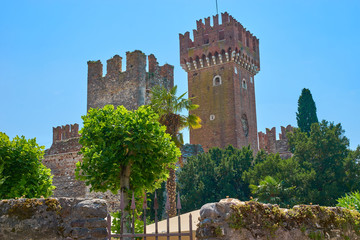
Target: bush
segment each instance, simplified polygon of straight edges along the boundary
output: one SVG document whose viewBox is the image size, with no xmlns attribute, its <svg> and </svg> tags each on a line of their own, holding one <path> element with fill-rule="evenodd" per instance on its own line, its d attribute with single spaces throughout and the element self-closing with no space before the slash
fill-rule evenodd
<svg viewBox="0 0 360 240">
<path fill-rule="evenodd" d="M 354 191 L 356 192 L 351 192 L 350 194 L 346 194 L 344 197 L 337 199 L 338 204 L 336 205 L 338 206 L 346 208 L 360 212 L 360 195 L 359 191 Z"/>
</svg>

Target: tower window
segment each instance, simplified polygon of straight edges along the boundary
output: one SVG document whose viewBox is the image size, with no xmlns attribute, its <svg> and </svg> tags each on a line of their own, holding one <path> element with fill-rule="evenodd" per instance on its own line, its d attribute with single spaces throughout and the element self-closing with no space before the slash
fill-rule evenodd
<svg viewBox="0 0 360 240">
<path fill-rule="evenodd" d="M 247 86 L 245 78 L 242 80 L 242 88 L 247 89 Z"/>
<path fill-rule="evenodd" d="M 222 84 L 221 77 L 218 75 L 216 75 L 213 79 L 213 86 L 217 86 Z"/>
<path fill-rule="evenodd" d="M 209 44 L 209 35 L 207 34 L 205 34 L 203 40 L 204 40 L 204 44 Z"/>
<path fill-rule="evenodd" d="M 220 30 L 222 31 L 219 31 L 219 40 L 221 40 L 225 39 L 225 37 L 224 30 Z"/>
<path fill-rule="evenodd" d="M 253 83 L 253 77 L 251 75 L 250 80 L 250 82 Z"/>
<path fill-rule="evenodd" d="M 236 75 L 238 72 L 236 66 L 234 69 Z"/>
</svg>

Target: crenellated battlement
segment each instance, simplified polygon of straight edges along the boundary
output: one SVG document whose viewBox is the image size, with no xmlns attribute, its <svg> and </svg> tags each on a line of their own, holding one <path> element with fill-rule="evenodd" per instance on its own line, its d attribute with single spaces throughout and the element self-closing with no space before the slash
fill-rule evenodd
<svg viewBox="0 0 360 240">
<path fill-rule="evenodd" d="M 136 50 L 132 52 L 126 52 L 126 71 L 130 71 L 136 69 L 141 69 L 146 66 L 146 56 L 142 51 Z M 122 69 L 122 57 L 118 55 L 114 55 L 113 57 L 107 60 L 107 71 L 105 76 L 112 77 L 113 75 L 117 75 L 123 72 Z M 88 67 L 88 77 L 103 77 L 103 66 L 102 61 L 99 60 L 95 61 L 87 61 Z M 173 65 L 165 64 L 163 66 L 159 66 L 157 60 L 153 54 L 148 55 L 149 73 L 153 73 L 160 69 L 159 73 L 160 72 L 165 72 L 170 69 L 174 69 Z"/>
<path fill-rule="evenodd" d="M 122 67 L 123 65 L 121 56 L 117 55 L 107 61 L 107 71 L 104 77 L 103 74 L 103 66 L 100 60 L 88 62 L 88 103 L 87 109 L 101 107 L 110 104 L 115 106 L 122 105 L 129 109 L 135 109 L 141 105 L 146 104 L 149 98 L 149 90 L 156 85 L 160 85 L 169 88 L 173 86 L 174 79 L 173 74 L 174 68 L 172 65 L 166 64 L 160 67 L 153 53 L 147 57 L 144 53 L 138 50 L 131 52 L 126 52 L 126 71 L 123 71 Z M 149 72 L 146 71 L 147 61 L 148 57 L 148 62 Z"/>
<path fill-rule="evenodd" d="M 68 124 L 63 126 L 53 127 L 53 143 L 55 143 L 57 141 L 62 141 L 67 140 L 71 138 L 76 138 L 80 136 L 79 133 L 79 125 L 75 123 L 76 124 Z"/>
<path fill-rule="evenodd" d="M 259 44 L 259 40 L 245 28 L 239 22 L 226 12 L 221 14 L 222 19 L 222 23 L 219 25 L 219 15 L 213 16 L 213 25 L 210 24 L 210 17 L 205 18 L 205 24 L 201 19 L 196 22 L 197 26 L 193 31 L 194 41 L 190 37 L 190 33 L 179 34 L 180 44 L 180 62 L 185 71 L 192 71 L 232 61 L 238 64 L 254 75 L 260 71 Z"/>
<path fill-rule="evenodd" d="M 260 132 L 258 133 L 259 147 L 259 148 L 264 150 L 269 153 L 278 153 L 283 157 L 287 157 L 291 156 L 291 155 L 288 144 L 288 139 L 286 135 L 287 132 L 293 132 L 293 126 L 289 125 L 286 127 L 281 126 L 281 133 L 279 133 L 279 138 L 277 141 L 276 134 L 276 128 L 274 127 L 271 129 L 266 128 L 266 133 Z"/>
</svg>

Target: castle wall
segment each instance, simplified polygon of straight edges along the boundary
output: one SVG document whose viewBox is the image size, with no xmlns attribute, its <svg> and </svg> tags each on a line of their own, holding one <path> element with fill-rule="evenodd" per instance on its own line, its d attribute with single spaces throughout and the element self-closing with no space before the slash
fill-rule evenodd
<svg viewBox="0 0 360 240">
<path fill-rule="evenodd" d="M 94 108 L 100 108 L 108 104 L 116 106 L 123 105 L 128 109 L 136 109 L 140 106 L 149 103 L 150 99 L 150 90 L 155 86 L 159 85 L 169 89 L 174 86 L 173 66 L 168 64 L 159 67 L 156 57 L 152 54 L 148 56 L 148 64 L 149 72 L 146 71 L 146 55 L 140 51 L 126 52 L 126 72 L 122 68 L 122 57 L 116 55 L 107 61 L 107 71 L 105 76 L 103 76 L 103 64 L 99 61 L 88 61 L 88 88 L 87 109 Z M 89 187 L 85 185 L 82 181 L 75 180 L 75 173 L 76 163 L 82 160 L 82 156 L 78 154 L 81 148 L 79 141 L 79 124 L 74 124 L 53 128 L 53 145 L 47 150 L 43 160 L 44 165 L 50 168 L 53 175 L 53 183 L 56 187 L 53 197 L 75 197 L 98 198 L 106 200 L 110 212 L 115 211 L 119 209 L 119 194 L 112 194 L 111 192 L 99 193 L 90 192 Z"/>
<path fill-rule="evenodd" d="M 150 90 L 157 85 L 163 86 L 168 89 L 172 88 L 174 84 L 173 74 L 174 66 L 167 64 L 163 66 L 159 66 L 156 59 L 152 54 L 148 56 L 149 68 L 148 73 L 146 70 L 146 55 L 138 50 L 126 53 L 126 71 L 122 71 L 122 57 L 116 55 L 107 61 L 107 72 L 104 77 L 102 70 L 103 66 L 100 61 L 88 61 L 88 83 L 87 106 L 87 111 L 91 108 L 101 108 L 107 104 L 111 104 L 115 106 L 123 105 L 130 110 L 136 109 L 140 106 L 148 103 Z"/>
<path fill-rule="evenodd" d="M 85 197 L 85 185 L 83 182 L 75 180 L 75 174 L 74 170 L 78 161 L 81 161 L 82 157 L 78 153 L 82 147 L 79 143 L 79 132 L 78 134 L 79 127 L 78 123 L 71 125 L 59 126 L 53 129 L 53 143 L 51 147 L 46 152 L 43 161 L 44 165 L 51 169 L 51 172 L 53 176 L 53 183 L 56 187 L 53 196 L 56 197 Z"/>
<path fill-rule="evenodd" d="M 205 18 L 205 25 L 201 20 L 197 21 L 197 29 L 193 31 L 194 40 L 190 39 L 189 31 L 179 36 L 180 42 L 180 63 L 188 75 L 189 96 L 194 98 L 193 102 L 199 105 L 199 108 L 190 112 L 199 116 L 202 120 L 202 129 L 190 129 L 190 144 L 202 144 L 205 151 L 212 147 L 225 147 L 230 144 L 238 148 L 250 145 L 256 154 L 258 147 L 254 76 L 260 70 L 259 49 L 259 41 L 228 13 L 222 13 L 222 24 L 218 23 L 218 15 L 213 17 L 214 24 L 210 27 L 210 18 Z"/>
<path fill-rule="evenodd" d="M 282 126 L 281 127 L 281 133 L 279 133 L 279 139 L 276 139 L 276 128 L 274 127 L 270 130 L 271 129 L 266 129 L 266 133 L 260 132 L 258 133 L 259 141 L 259 149 L 263 149 L 264 150 L 268 153 L 279 153 L 282 158 L 290 158 L 292 155 L 290 151 L 289 146 L 288 139 L 286 135 L 287 132 L 291 132 L 293 131 L 293 127 L 289 124 L 286 128 Z"/>
</svg>

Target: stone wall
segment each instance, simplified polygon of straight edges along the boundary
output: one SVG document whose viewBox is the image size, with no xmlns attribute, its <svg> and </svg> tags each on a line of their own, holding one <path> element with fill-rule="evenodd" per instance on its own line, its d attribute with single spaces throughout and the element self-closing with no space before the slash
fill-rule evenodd
<svg viewBox="0 0 360 240">
<path fill-rule="evenodd" d="M 293 127 L 289 124 L 286 128 L 282 126 L 281 127 L 281 133 L 279 133 L 279 138 L 277 141 L 276 136 L 276 129 L 274 126 L 271 130 L 267 128 L 266 133 L 260 132 L 258 133 L 259 143 L 259 149 L 263 149 L 264 150 L 268 153 L 279 153 L 282 158 L 290 158 L 292 155 L 289 148 L 288 139 L 286 135 L 287 132 L 291 132 L 293 131 Z"/>
<path fill-rule="evenodd" d="M 123 105 L 130 110 L 136 109 L 140 106 L 148 103 L 150 90 L 157 85 L 163 86 L 168 89 L 172 88 L 174 84 L 173 72 L 174 68 L 172 65 L 166 64 L 160 67 L 157 60 L 153 54 L 148 56 L 148 73 L 146 70 L 147 65 L 146 55 L 137 49 L 136 51 L 126 53 L 126 71 L 122 71 L 122 57 L 116 55 L 107 61 L 107 72 L 105 76 L 103 76 L 103 64 L 99 61 L 88 61 L 87 111 L 91 108 L 101 108 L 108 104 L 111 104 L 115 106 Z"/>
<path fill-rule="evenodd" d="M 281 209 L 277 205 L 263 204 L 256 202 L 242 202 L 236 199 L 228 199 L 224 199 L 217 203 L 210 203 L 203 206 L 200 211 L 200 222 L 196 234 L 197 239 L 242 240 L 267 240 L 271 239 L 278 240 L 334 239 L 332 240 L 343 239 L 355 240 L 360 239 L 360 214 L 356 211 L 349 210 L 339 207 L 321 207 L 317 205 L 301 205 L 295 206 L 291 209 Z"/>
<path fill-rule="evenodd" d="M 53 185 L 57 186 L 54 192 L 53 197 L 77 197 L 84 198 L 86 192 L 85 188 L 85 184 L 81 181 L 75 180 L 75 173 L 76 163 L 82 160 L 82 156 L 77 153 L 79 152 L 70 152 L 68 153 L 61 153 L 50 155 L 45 155 L 43 160 L 43 164 L 47 167 L 51 169 L 51 173 L 53 176 Z"/>
<path fill-rule="evenodd" d="M 82 239 L 107 239 L 107 208 L 105 200 L 95 199 L 89 200 L 83 199 L 57 198 L 51 198 L 47 199 L 18 199 L 4 200 L 0 201 L 0 239 L 13 240 L 21 239 L 26 240 L 34 239 L 39 240 Z"/>
</svg>

